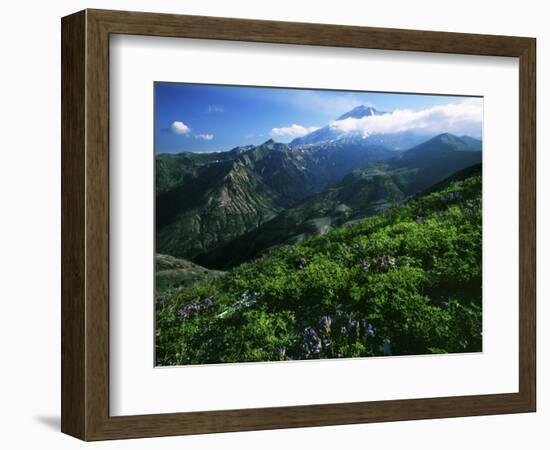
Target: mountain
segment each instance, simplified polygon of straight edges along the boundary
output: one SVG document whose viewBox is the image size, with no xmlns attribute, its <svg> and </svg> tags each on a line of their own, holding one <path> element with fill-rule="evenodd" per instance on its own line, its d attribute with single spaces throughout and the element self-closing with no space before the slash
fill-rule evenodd
<svg viewBox="0 0 550 450">
<path fill-rule="evenodd" d="M 270 141 L 263 146 L 255 147 L 243 152 L 237 151 L 232 153 L 233 159 L 214 159 L 207 163 L 198 163 L 191 167 L 186 166 L 186 171 L 179 181 L 157 195 L 156 200 L 156 244 L 157 252 L 190 259 L 209 249 L 223 244 L 258 226 L 284 209 L 305 196 L 313 184 L 304 169 L 288 155 L 288 149 L 275 148 Z M 157 185 L 166 186 L 170 183 L 157 176 Z M 177 169 L 165 168 L 164 173 L 172 173 Z"/>
<path fill-rule="evenodd" d="M 402 132 L 385 134 L 381 133 L 375 134 L 371 134 L 365 137 L 360 136 L 365 140 L 365 145 L 378 145 L 383 146 L 394 151 L 405 151 L 414 147 L 433 136 L 413 130 L 408 130 Z M 346 137 L 341 138 L 346 140 Z"/>
<path fill-rule="evenodd" d="M 362 142 L 344 144 L 340 142 L 323 144 L 299 149 L 291 149 L 286 145 L 270 140 L 259 146 L 240 147 L 224 153 L 198 154 L 158 155 L 156 162 L 156 244 L 158 252 L 193 260 L 201 255 L 236 239 L 274 217 L 282 211 L 297 204 L 307 197 L 328 187 L 356 168 L 363 167 L 373 161 L 378 161 L 392 157 L 394 153 L 380 146 L 367 146 Z"/>
<path fill-rule="evenodd" d="M 440 157 L 449 153 L 453 153 L 459 151 L 472 151 L 473 149 L 465 142 L 461 138 L 449 133 L 442 133 L 406 152 L 402 156 L 402 160 L 417 160 L 420 158 L 424 158 L 431 159 L 435 157 Z"/>
<path fill-rule="evenodd" d="M 321 143 L 329 142 L 344 136 L 346 134 L 326 124 L 325 126 L 314 131 L 302 137 L 296 138 L 290 143 L 290 147 L 297 147 L 305 145 L 313 145 Z M 378 112 L 375 108 L 363 105 L 359 105 L 350 111 L 341 116 L 336 120 L 344 120 L 350 118 L 360 118 L 369 116 L 385 114 L 384 112 Z"/>
<path fill-rule="evenodd" d="M 391 172 L 387 163 L 373 163 L 368 168 L 355 171 L 347 176 L 335 187 L 329 188 L 308 198 L 301 203 L 284 211 L 255 229 L 224 246 L 203 254 L 196 258 L 198 262 L 209 267 L 225 269 L 252 259 L 269 248 L 301 242 L 312 236 L 323 234 L 335 227 L 379 213 L 405 199 L 409 192 L 408 185 L 413 182 L 417 172 L 415 169 L 399 169 Z"/>
<path fill-rule="evenodd" d="M 467 144 L 471 148 L 475 150 L 481 151 L 482 149 L 482 142 L 481 140 L 467 135 L 464 135 L 460 137 L 461 140 Z"/>
<path fill-rule="evenodd" d="M 212 163 L 217 163 L 236 159 L 239 155 L 253 148 L 253 146 L 245 146 L 243 147 L 238 147 L 226 152 L 201 153 L 185 152 L 173 154 L 171 153 L 165 153 L 157 154 L 155 160 L 155 173 L 156 193 L 157 195 L 167 191 L 183 182 L 186 177 L 191 176 L 197 176 L 198 169 Z"/>
<path fill-rule="evenodd" d="M 381 161 L 395 157 L 396 153 L 381 145 L 371 144 L 360 137 L 356 136 L 338 140 L 320 143 L 316 145 L 292 148 L 292 152 L 314 175 L 317 182 L 316 192 L 338 182 L 345 176 L 353 170 L 364 167 L 370 163 L 376 161 Z"/>
<path fill-rule="evenodd" d="M 167 292 L 156 304 L 156 364 L 160 366 L 176 365 L 406 355 L 479 352 L 487 349 L 482 344 L 482 186 L 480 165 L 467 173 L 457 174 L 435 191 L 418 196 L 388 211 L 355 224 L 336 228 L 323 235 L 273 251 L 261 258 L 234 268 L 224 275 L 187 289 Z"/>
<path fill-rule="evenodd" d="M 210 267 L 227 268 L 253 258 L 268 248 L 300 242 L 312 236 L 325 233 L 333 228 L 378 214 L 443 180 L 460 170 L 481 163 L 481 152 L 473 150 L 458 137 L 446 133 L 435 137 L 424 143 L 390 160 L 372 163 L 365 168 L 353 171 L 335 186 L 313 195 L 294 207 L 289 208 L 250 232 L 224 246 L 202 255 L 198 258 L 199 262 Z"/>
<path fill-rule="evenodd" d="M 381 112 L 376 110 L 375 108 L 371 106 L 359 105 L 348 112 L 340 116 L 337 120 L 344 120 L 348 118 L 360 118 L 368 116 L 385 114 L 385 112 Z"/>
<path fill-rule="evenodd" d="M 443 179 L 455 171 L 481 161 L 480 142 L 468 136 L 462 138 L 446 133 L 432 138 L 416 131 L 384 134 L 376 133 L 366 135 L 356 132 L 344 132 L 330 124 L 301 138 L 297 138 L 288 145 L 269 140 L 258 146 L 239 146 L 227 152 L 164 154 L 156 155 L 156 251 L 214 267 L 227 267 L 228 249 L 236 249 L 237 259 L 252 257 L 255 251 L 322 232 L 343 222 L 371 215 Z M 338 117 L 339 122 L 387 114 L 369 106 L 361 105 Z M 238 251 L 241 242 L 251 250 L 245 254 Z M 258 241 L 256 233 L 265 234 Z"/>
<path fill-rule="evenodd" d="M 403 153 L 391 163 L 394 169 L 416 167 L 418 171 L 410 187 L 411 190 L 418 192 L 447 177 L 459 170 L 472 165 L 480 163 L 482 159 L 482 153 L 472 148 L 464 141 L 460 138 L 449 133 L 443 133 Z"/>
<path fill-rule="evenodd" d="M 390 150 L 407 150 L 419 144 L 432 136 L 419 131 L 411 130 L 395 133 L 371 133 L 367 135 L 361 132 L 355 131 L 344 131 L 333 124 L 329 124 L 302 137 L 294 139 L 289 145 L 293 148 L 299 148 L 304 146 L 324 144 L 339 141 L 345 146 L 350 142 L 357 144 L 358 141 L 362 141 L 362 146 L 382 146 Z M 380 116 L 388 113 L 380 111 L 371 106 L 360 105 L 337 118 L 337 121 L 344 121 L 350 119 L 359 119 L 371 116 Z"/>
</svg>

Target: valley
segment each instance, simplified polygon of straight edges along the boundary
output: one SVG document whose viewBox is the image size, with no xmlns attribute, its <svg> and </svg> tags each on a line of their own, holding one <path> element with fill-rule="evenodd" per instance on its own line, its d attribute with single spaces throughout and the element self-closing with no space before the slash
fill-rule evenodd
<svg viewBox="0 0 550 450">
<path fill-rule="evenodd" d="M 342 225 L 380 213 L 464 168 L 481 162 L 481 141 L 468 136 L 458 137 L 445 132 L 403 151 L 382 146 L 383 141 L 417 143 L 419 133 L 400 133 L 365 137 L 355 134 L 336 136 L 327 128 L 322 128 L 287 145 L 269 140 L 259 146 L 241 146 L 226 152 L 206 153 L 159 154 L 156 158 L 156 252 L 186 259 L 213 269 L 226 269 L 256 257 L 270 248 L 295 243 Z M 374 108 L 356 108 L 343 118 L 356 117 L 359 113 L 376 114 Z"/>
<path fill-rule="evenodd" d="M 162 366 L 196 364 L 268 361 L 473 352 L 481 351 L 482 338 L 481 249 L 481 165 L 463 170 L 440 182 L 438 186 L 380 214 L 329 231 L 294 244 L 278 248 L 251 261 L 234 267 L 221 276 L 198 282 L 188 289 L 174 289 L 157 292 L 156 311 L 156 364 Z"/>
</svg>

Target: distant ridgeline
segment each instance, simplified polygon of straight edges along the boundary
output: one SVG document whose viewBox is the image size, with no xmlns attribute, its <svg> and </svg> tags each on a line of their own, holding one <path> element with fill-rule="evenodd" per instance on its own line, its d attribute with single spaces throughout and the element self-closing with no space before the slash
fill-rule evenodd
<svg viewBox="0 0 550 450">
<path fill-rule="evenodd" d="M 209 269 L 226 269 L 258 257 L 264 252 L 283 245 L 293 244 L 343 225 L 352 223 L 381 212 L 427 189 L 458 171 L 481 162 L 481 141 L 469 136 L 458 137 L 448 133 L 432 136 L 409 132 L 363 136 L 359 134 L 338 134 L 327 125 L 286 145 L 270 140 L 261 145 L 238 147 L 228 152 L 163 154 L 156 155 L 156 253 L 187 260 Z M 340 117 L 361 117 L 380 113 L 373 108 L 361 106 Z"/>
</svg>

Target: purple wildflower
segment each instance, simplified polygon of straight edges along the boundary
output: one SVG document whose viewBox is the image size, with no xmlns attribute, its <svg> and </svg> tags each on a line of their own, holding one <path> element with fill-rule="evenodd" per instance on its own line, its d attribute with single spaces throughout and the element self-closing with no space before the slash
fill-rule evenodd
<svg viewBox="0 0 550 450">
<path fill-rule="evenodd" d="M 196 303 L 191 303 L 181 308 L 177 311 L 177 314 L 180 318 L 185 319 L 191 318 L 197 315 L 199 311 L 199 308 Z"/>
<path fill-rule="evenodd" d="M 311 327 L 307 327 L 304 331 L 304 339 L 307 341 L 318 341 L 320 340 L 318 336 L 316 331 Z"/>
<path fill-rule="evenodd" d="M 310 353 L 319 354 L 321 351 L 321 340 L 316 332 L 313 328 L 308 326 L 304 331 L 304 343 L 302 347 L 303 349 L 303 353 L 308 357 Z"/>
<path fill-rule="evenodd" d="M 206 308 L 207 308 L 213 305 L 213 302 L 211 298 L 207 298 L 203 301 L 202 306 Z"/>
<path fill-rule="evenodd" d="M 189 317 L 189 315 L 188 311 L 186 307 L 182 308 L 181 308 L 177 311 L 177 315 L 181 318 L 183 318 L 185 319 Z"/>
</svg>

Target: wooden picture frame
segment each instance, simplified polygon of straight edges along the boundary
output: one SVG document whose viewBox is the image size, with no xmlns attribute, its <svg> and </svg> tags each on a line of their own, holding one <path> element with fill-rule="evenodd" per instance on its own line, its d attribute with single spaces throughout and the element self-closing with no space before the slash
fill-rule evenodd
<svg viewBox="0 0 550 450">
<path fill-rule="evenodd" d="M 62 18 L 62 409 L 61 426 L 63 432 L 84 440 L 95 440 L 286 428 L 526 412 L 535 411 L 536 405 L 536 234 L 536 139 L 535 108 L 536 41 L 532 38 L 344 26 L 99 10 L 86 10 Z M 502 394 L 280 407 L 253 409 L 126 416 L 109 416 L 109 35 L 118 33 L 139 35 L 391 50 L 513 57 L 519 58 L 520 175 L 519 200 L 519 392 Z"/>
</svg>

